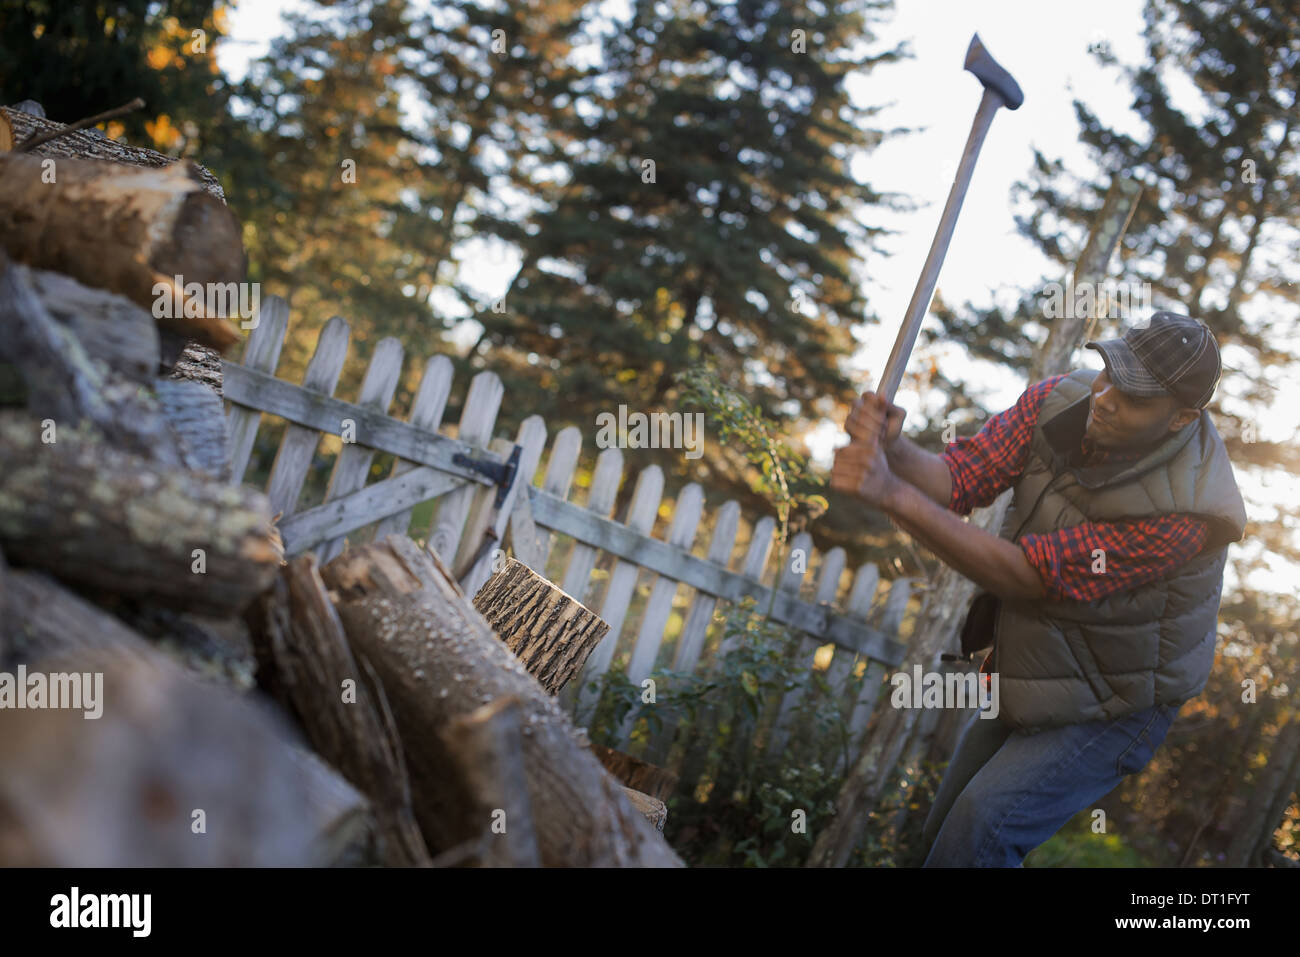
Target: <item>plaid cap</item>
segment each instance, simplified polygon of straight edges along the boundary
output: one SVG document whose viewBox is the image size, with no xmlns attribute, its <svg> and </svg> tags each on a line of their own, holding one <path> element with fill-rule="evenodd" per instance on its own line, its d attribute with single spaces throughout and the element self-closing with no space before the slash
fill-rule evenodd
<svg viewBox="0 0 1300 957">
<path fill-rule="evenodd" d="M 1209 401 L 1221 376 L 1221 359 L 1216 339 L 1205 324 L 1194 318 L 1158 310 L 1151 317 L 1147 327 L 1129 329 L 1122 338 L 1088 342 L 1084 347 L 1095 349 L 1101 354 L 1110 377 L 1120 391 L 1138 397 L 1173 395 L 1186 407 L 1203 408 Z"/>
</svg>

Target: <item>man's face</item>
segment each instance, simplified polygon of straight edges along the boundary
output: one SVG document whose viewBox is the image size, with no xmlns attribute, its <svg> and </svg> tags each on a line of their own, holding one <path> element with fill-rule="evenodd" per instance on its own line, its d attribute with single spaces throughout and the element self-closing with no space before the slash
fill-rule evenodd
<svg viewBox="0 0 1300 957">
<path fill-rule="evenodd" d="M 1170 431 L 1177 431 L 1198 417 L 1199 409 L 1184 408 L 1174 396 L 1137 397 L 1121 392 L 1111 380 L 1107 370 L 1103 369 L 1092 382 L 1086 436 L 1099 446 L 1119 450 L 1130 450 L 1155 447 Z"/>
</svg>

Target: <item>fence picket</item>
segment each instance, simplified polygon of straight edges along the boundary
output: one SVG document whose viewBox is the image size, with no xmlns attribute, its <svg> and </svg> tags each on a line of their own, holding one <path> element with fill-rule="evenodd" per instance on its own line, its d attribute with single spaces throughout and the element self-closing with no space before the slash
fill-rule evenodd
<svg viewBox="0 0 1300 957">
<path fill-rule="evenodd" d="M 851 714 L 849 724 L 850 740 L 855 744 L 859 741 L 869 722 L 881 689 L 880 679 L 887 667 L 883 663 L 872 661 L 867 669 L 858 699 Z M 876 625 L 892 634 L 898 632 L 911 594 L 912 581 L 906 577 L 893 580 Z"/>
<path fill-rule="evenodd" d="M 582 432 L 575 426 L 569 426 L 559 432 L 554 441 L 542 489 L 562 499 L 568 498 L 574 473 L 578 462 L 582 441 Z M 542 575 L 554 542 L 554 536 L 549 531 L 538 529 L 537 545 L 539 566 L 537 570 Z"/>
<path fill-rule="evenodd" d="M 498 543 L 504 542 L 505 531 L 516 499 L 522 496 L 526 498 L 546 443 L 547 431 L 543 418 L 539 415 L 531 415 L 521 423 L 514 443 L 500 442 L 505 455 L 509 455 L 514 444 L 520 445 L 521 450 L 517 473 L 513 484 L 499 508 L 494 511 L 491 529 L 493 536 Z M 475 596 L 491 573 L 492 555 L 489 550 L 466 574 L 463 587 L 467 596 Z"/>
<path fill-rule="evenodd" d="M 498 376 L 492 372 L 480 372 L 473 378 L 459 422 L 459 441 L 486 449 L 491 440 L 492 432 L 504 393 L 504 388 Z M 467 486 L 447 494 L 441 502 L 428 539 L 429 548 L 435 550 L 449 568 L 456 568 L 455 561 L 471 508 L 477 496 L 484 494 L 495 495 L 495 487 L 474 488 Z"/>
<path fill-rule="evenodd" d="M 640 569 L 635 563 L 620 559 L 614 564 L 599 616 L 609 624 L 609 631 L 588 658 L 583 678 L 584 686 L 579 697 L 580 710 L 588 712 L 595 702 L 594 697 L 585 686 L 586 682 L 598 678 L 608 670 L 614 655 Z M 637 479 L 625 524 L 629 528 L 646 536 L 652 529 L 662 496 L 664 482 L 662 470 L 656 465 L 651 465 L 642 470 Z"/>
<path fill-rule="evenodd" d="M 286 301 L 277 296 L 269 296 L 260 303 L 257 323 L 247 340 L 241 361 L 244 366 L 274 374 L 287 332 L 288 308 Z M 241 483 L 247 468 L 262 416 L 261 411 L 232 404 L 228 419 L 229 427 L 229 445 L 230 479 L 235 484 Z"/>
<path fill-rule="evenodd" d="M 654 582 L 627 668 L 628 679 L 634 684 L 640 684 L 652 671 L 663 641 L 664 632 L 680 582 L 659 574 Z M 703 489 L 696 483 L 690 483 L 681 491 L 675 504 L 667 542 L 686 551 L 691 551 L 702 512 L 704 497 Z M 623 739 L 632 731 L 631 715 L 623 728 Z"/>
<path fill-rule="evenodd" d="M 441 423 L 451 389 L 453 374 L 452 364 L 449 358 L 443 355 L 436 355 L 427 361 L 408 421 L 417 428 L 435 431 Z M 380 521 L 376 529 L 375 540 L 381 540 L 389 534 L 406 534 L 410 526 L 412 509 L 406 509 Z M 414 463 L 404 460 L 398 460 L 394 464 L 390 477 L 397 477 L 417 467 Z M 431 473 L 437 470 L 427 469 Z"/>
<path fill-rule="evenodd" d="M 674 654 L 673 669 L 680 671 L 693 671 L 700 657 L 709 626 L 717 606 L 717 598 L 706 593 L 696 593 L 689 610 Z M 708 554 L 709 560 L 726 567 L 729 562 L 737 534 L 740 515 L 740 505 L 734 499 L 724 504 L 718 513 Z"/>
<path fill-rule="evenodd" d="M 761 584 L 767 564 L 772 552 L 774 543 L 775 520 L 769 516 L 764 516 L 754 525 L 742 567 L 742 575 Z M 724 637 L 718 649 L 715 665 L 733 649 L 736 639 Z M 766 603 L 761 601 L 757 610 L 761 612 L 766 611 Z"/>
<path fill-rule="evenodd" d="M 804 578 L 812 564 L 813 549 L 811 536 L 806 532 L 801 532 L 794 537 L 784 557 L 784 566 L 778 570 L 777 590 L 797 597 L 800 592 Z M 782 694 L 775 706 L 776 714 L 768 726 L 772 729 L 771 736 L 777 729 L 776 722 L 787 709 L 786 700 L 792 700 L 793 688 Z M 799 651 L 803 641 L 802 636 L 793 648 L 786 648 L 784 658 L 788 663 L 795 664 L 799 659 Z M 769 744 L 773 738 L 769 735 Z M 770 704 L 768 710 L 773 710 Z"/>
<path fill-rule="evenodd" d="M 856 701 L 859 682 L 854 680 L 855 666 L 862 656 L 848 649 L 836 646 L 827 675 L 827 680 L 833 692 L 842 703 L 843 715 L 847 721 L 853 706 L 850 702 Z M 859 567 L 855 573 L 846 604 L 847 614 L 865 621 L 873 601 L 878 579 L 878 570 L 874 564 L 866 563 Z"/>
<path fill-rule="evenodd" d="M 398 384 L 404 352 L 402 345 L 396 338 L 386 337 L 377 344 L 363 379 L 357 404 L 381 413 L 387 413 Z M 366 445 L 364 432 L 353 421 L 354 442 L 344 444 L 335 461 L 325 495 L 325 503 L 348 495 L 365 485 L 375 451 Z M 317 550 L 318 559 L 322 565 L 342 551 L 346 536 L 341 535 L 326 541 Z"/>
<path fill-rule="evenodd" d="M 602 518 L 610 515 L 617 497 L 623 469 L 623 457 L 620 449 L 612 447 L 603 450 L 598 457 L 589 492 L 586 508 Z M 575 541 L 569 559 L 561 589 L 585 605 L 591 576 L 598 554 L 594 547 Z"/>
<path fill-rule="evenodd" d="M 291 423 L 286 430 L 275 459 L 267 490 L 271 511 L 287 517 L 296 511 L 297 502 L 313 454 L 322 435 L 319 431 Z M 348 325 L 340 316 L 333 316 L 321 330 L 314 353 L 304 376 L 303 388 L 332 397 L 347 354 L 350 333 Z"/>
<path fill-rule="evenodd" d="M 833 605 L 838 593 L 839 581 L 845 566 L 846 556 L 844 549 L 837 546 L 824 557 L 819 571 L 815 600 L 818 605 Z M 794 687 L 783 696 L 774 725 L 770 745 L 770 753 L 776 753 L 785 747 L 791 730 L 792 712 L 798 704 L 811 690 L 807 682 Z M 802 634 L 795 644 L 794 662 L 801 665 L 805 662 L 812 668 L 816 652 L 822 642 Z"/>
</svg>

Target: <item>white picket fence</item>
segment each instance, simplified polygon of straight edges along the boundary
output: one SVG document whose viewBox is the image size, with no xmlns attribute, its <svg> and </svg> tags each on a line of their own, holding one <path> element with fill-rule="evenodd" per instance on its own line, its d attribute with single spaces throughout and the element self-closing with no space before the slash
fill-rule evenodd
<svg viewBox="0 0 1300 957">
<path fill-rule="evenodd" d="M 472 378 L 453 438 L 439 431 L 453 386 L 451 361 L 443 355 L 428 359 L 406 421 L 388 415 L 402 369 L 403 348 L 395 338 L 376 343 L 355 403 L 333 397 L 349 348 L 349 326 L 336 316 L 323 327 L 301 385 L 274 377 L 288 327 L 288 309 L 279 297 L 266 297 L 240 363 L 224 363 L 224 391 L 229 410 L 231 481 L 243 482 L 264 413 L 288 420 L 265 487 L 290 556 L 312 550 L 325 562 L 345 546 L 400 531 L 425 541 L 449 564 L 471 596 L 489 576 L 494 549 L 500 546 L 598 611 L 611 630 L 589 660 L 583 682 L 603 673 L 624 653 L 628 678 L 639 684 L 659 667 L 688 672 L 709 666 L 706 643 L 718 604 L 753 596 L 765 608 L 774 583 L 778 591 L 772 616 L 803 634 L 790 659 L 807 667 L 821 646 L 832 646 L 825 676 L 840 704 L 855 745 L 866 728 L 885 672 L 900 665 L 905 650 L 897 637 L 910 595 L 910 579 L 896 579 L 877 600 L 879 573 L 872 563 L 856 569 L 844 595 L 845 553 L 840 547 L 818 557 L 807 533 L 794 537 L 784 569 L 771 569 L 775 522 L 769 516 L 753 521 L 745 548 L 736 549 L 743 518 L 737 501 L 718 507 L 703 556 L 694 552 L 704 513 L 704 490 L 693 482 L 677 492 L 664 538 L 652 534 L 665 500 L 664 475 L 657 465 L 641 470 L 622 520 L 611 515 L 624 475 L 623 454 L 615 447 L 599 452 L 584 503 L 570 501 L 584 435 L 572 425 L 554 436 L 540 484 L 533 484 L 547 448 L 548 430 L 540 415 L 526 418 L 512 441 L 492 435 L 505 391 L 497 374 L 483 371 Z M 312 459 L 324 434 L 343 439 L 321 503 L 299 502 Z M 787 717 L 808 689 L 799 685 L 781 698 L 770 746 L 780 750 L 789 732 Z M 397 458 L 388 477 L 366 483 L 375 453 L 388 452 Z M 434 520 L 425 528 L 411 528 L 413 507 L 437 498 Z M 507 464 L 517 456 L 516 481 L 499 483 L 485 473 Z M 591 705 L 584 692 L 576 703 L 580 720 Z"/>
</svg>

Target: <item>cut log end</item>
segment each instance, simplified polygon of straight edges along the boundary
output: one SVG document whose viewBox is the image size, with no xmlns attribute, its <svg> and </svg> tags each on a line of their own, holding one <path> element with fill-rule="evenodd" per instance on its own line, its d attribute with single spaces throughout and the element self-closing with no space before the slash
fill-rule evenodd
<svg viewBox="0 0 1300 957">
<path fill-rule="evenodd" d="M 580 673 L 588 657 L 609 631 L 609 625 L 571 596 L 512 557 L 486 582 L 473 599 L 473 604 L 497 634 L 551 695 L 558 694 L 567 682 Z"/>
</svg>

